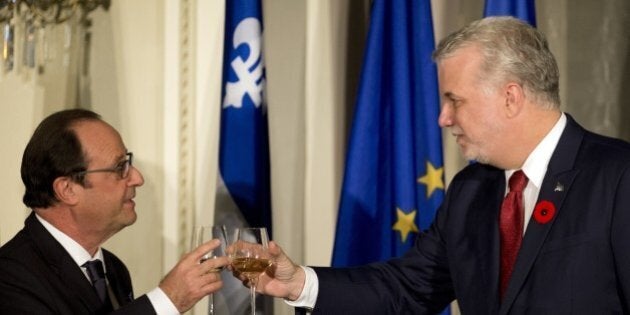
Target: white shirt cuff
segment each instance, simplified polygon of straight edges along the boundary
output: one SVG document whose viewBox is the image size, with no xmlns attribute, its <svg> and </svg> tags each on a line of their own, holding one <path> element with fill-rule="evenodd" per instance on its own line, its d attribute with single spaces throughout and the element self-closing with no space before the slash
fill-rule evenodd
<svg viewBox="0 0 630 315">
<path fill-rule="evenodd" d="M 314 307 L 318 296 L 319 284 L 317 275 L 313 269 L 309 267 L 304 266 L 300 266 L 305 272 L 305 280 L 304 287 L 299 297 L 294 301 L 284 300 L 286 304 L 295 307 L 307 308 L 312 310 Z"/>
<path fill-rule="evenodd" d="M 178 310 L 166 294 L 158 287 L 157 287 L 146 294 L 155 310 L 157 315 L 180 315 Z"/>
</svg>

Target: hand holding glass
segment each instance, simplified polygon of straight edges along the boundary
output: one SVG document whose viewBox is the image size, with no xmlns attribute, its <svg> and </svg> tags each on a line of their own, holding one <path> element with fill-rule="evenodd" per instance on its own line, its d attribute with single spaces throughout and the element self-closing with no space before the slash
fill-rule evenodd
<svg viewBox="0 0 630 315">
<path fill-rule="evenodd" d="M 214 259 L 220 257 L 226 256 L 226 248 L 228 241 L 227 230 L 225 226 L 221 225 L 219 226 L 199 226 L 195 228 L 192 240 L 192 247 L 193 249 L 213 239 L 217 239 L 220 241 L 220 245 L 202 256 L 200 262 L 201 263 L 209 259 Z M 213 294 L 209 294 L 209 314 L 214 314 L 214 303 Z M 224 267 L 216 267 L 208 272 L 220 272 Z"/>
<path fill-rule="evenodd" d="M 232 260 L 231 264 L 233 269 L 247 278 L 250 286 L 251 300 L 251 314 L 255 315 L 256 286 L 259 275 L 267 269 L 271 264 L 270 256 L 268 250 L 268 237 L 266 228 L 241 228 L 238 232 L 238 236 L 237 240 L 233 245 L 233 251 L 231 256 Z"/>
</svg>

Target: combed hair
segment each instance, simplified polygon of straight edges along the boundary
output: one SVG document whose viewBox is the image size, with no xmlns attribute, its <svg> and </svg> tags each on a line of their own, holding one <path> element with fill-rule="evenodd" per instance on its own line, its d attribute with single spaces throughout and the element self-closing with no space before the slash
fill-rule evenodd
<svg viewBox="0 0 630 315">
<path fill-rule="evenodd" d="M 77 122 L 89 120 L 101 120 L 100 115 L 88 110 L 80 109 L 70 109 L 57 112 L 47 117 L 38 125 L 24 151 L 21 167 L 21 177 L 26 189 L 22 200 L 26 206 L 32 208 L 46 208 L 58 202 L 53 187 L 53 183 L 56 178 L 63 176 L 68 176 L 86 169 L 86 164 L 80 141 L 72 128 Z"/>
<path fill-rule="evenodd" d="M 559 108 L 560 104 L 559 89 L 559 72 L 556 60 L 549 49 L 546 38 L 540 31 L 521 20 L 511 17 L 488 17 L 474 22 L 460 30 L 451 34 L 442 40 L 433 54 L 433 59 L 438 63 L 442 60 L 450 57 L 463 47 L 476 46 L 481 49 L 484 59 L 482 66 L 482 78 L 490 81 L 495 86 L 510 81 L 514 81 L 522 85 L 526 94 L 530 94 L 542 106 L 550 108 Z"/>
</svg>

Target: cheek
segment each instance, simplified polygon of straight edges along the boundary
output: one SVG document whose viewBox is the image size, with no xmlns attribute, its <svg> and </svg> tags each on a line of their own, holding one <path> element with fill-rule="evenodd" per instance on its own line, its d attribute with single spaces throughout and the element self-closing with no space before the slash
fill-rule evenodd
<svg viewBox="0 0 630 315">
<path fill-rule="evenodd" d="M 107 204 L 106 205 L 111 208 L 117 208 L 121 206 L 124 201 L 125 189 L 121 187 L 113 186 L 107 190 L 107 193 L 103 193 L 100 200 L 102 201 L 103 205 Z"/>
<path fill-rule="evenodd" d="M 470 119 L 471 123 L 484 128 L 488 127 L 492 125 L 496 125 L 500 120 L 499 114 L 496 109 L 490 105 L 485 106 L 481 106 L 476 110 L 469 113 L 471 118 Z"/>
<path fill-rule="evenodd" d="M 477 130 L 480 124 L 479 121 L 480 116 L 478 111 L 472 111 L 467 108 L 463 108 L 458 110 L 455 116 L 456 125 L 458 125 L 463 132 L 467 134 L 470 133 L 476 133 L 476 128 Z"/>
</svg>

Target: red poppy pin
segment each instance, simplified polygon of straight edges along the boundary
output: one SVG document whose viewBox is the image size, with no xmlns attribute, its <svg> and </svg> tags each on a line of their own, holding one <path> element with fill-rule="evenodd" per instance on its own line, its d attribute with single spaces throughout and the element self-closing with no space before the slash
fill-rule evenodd
<svg viewBox="0 0 630 315">
<path fill-rule="evenodd" d="M 551 221 L 555 214 L 556 210 L 555 206 L 552 202 L 545 200 L 541 200 L 536 206 L 533 213 L 534 218 L 537 222 L 541 224 L 545 224 Z"/>
</svg>

